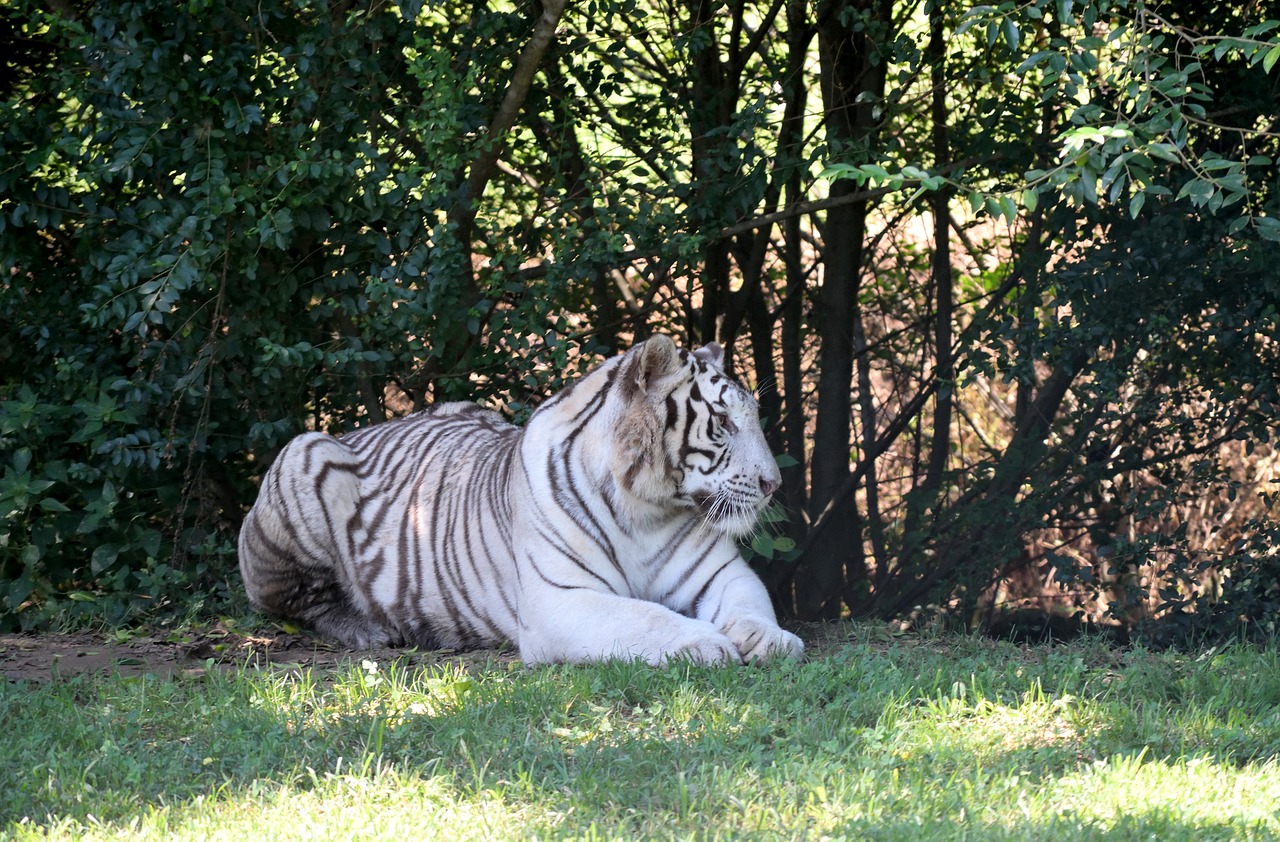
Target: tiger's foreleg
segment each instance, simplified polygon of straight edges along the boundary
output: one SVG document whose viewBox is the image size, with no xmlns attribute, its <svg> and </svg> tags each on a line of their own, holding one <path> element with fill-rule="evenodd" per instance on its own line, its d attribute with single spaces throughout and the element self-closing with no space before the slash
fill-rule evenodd
<svg viewBox="0 0 1280 842">
<path fill-rule="evenodd" d="M 609 659 L 640 660 L 655 666 L 675 660 L 686 660 L 703 664 L 742 663 L 733 643 L 709 623 L 681 615 L 659 604 L 590 589 L 539 587 L 533 600 L 527 592 L 522 597 L 520 638 L 518 642 L 522 659 L 527 663 L 600 661 Z"/>
<path fill-rule="evenodd" d="M 716 570 L 704 585 L 701 595 L 693 608 L 693 615 L 713 626 L 732 642 L 745 662 L 764 661 L 780 657 L 803 658 L 804 643 L 795 635 L 780 628 L 766 589 L 760 579 L 741 558 L 734 558 Z"/>
<path fill-rule="evenodd" d="M 296 621 L 354 648 L 368 648 L 396 642 L 386 628 L 358 608 L 352 574 L 351 527 L 359 518 L 360 488 L 355 454 L 338 440 L 318 432 L 297 437 L 281 452 L 264 479 L 257 501 L 246 518 L 239 537 L 240 569 L 252 607 L 264 613 Z"/>
</svg>

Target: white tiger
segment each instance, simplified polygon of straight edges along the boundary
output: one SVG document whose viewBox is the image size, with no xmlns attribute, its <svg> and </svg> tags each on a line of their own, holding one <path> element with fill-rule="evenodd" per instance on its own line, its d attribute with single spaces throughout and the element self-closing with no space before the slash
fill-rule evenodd
<svg viewBox="0 0 1280 842">
<path fill-rule="evenodd" d="M 800 639 L 779 627 L 764 586 L 739 554 L 734 539 L 750 533 L 781 478 L 758 424 L 756 400 L 721 371 L 722 351 L 714 342 L 690 354 L 659 335 L 604 363 L 539 407 L 523 430 L 475 404 L 448 403 L 337 438 L 314 432 L 291 440 L 270 469 L 239 536 L 240 568 L 252 605 L 263 612 L 297 620 L 354 648 L 409 644 L 429 648 L 474 648 L 512 641 L 526 663 L 635 659 L 658 665 L 676 657 L 703 663 L 733 663 L 804 654 Z"/>
</svg>

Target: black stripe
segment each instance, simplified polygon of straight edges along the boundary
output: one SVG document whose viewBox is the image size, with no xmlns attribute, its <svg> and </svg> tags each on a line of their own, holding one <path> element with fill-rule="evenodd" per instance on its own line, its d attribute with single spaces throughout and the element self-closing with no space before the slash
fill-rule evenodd
<svg viewBox="0 0 1280 842">
<path fill-rule="evenodd" d="M 726 569 L 733 563 L 734 559 L 730 559 L 720 566 L 706 581 L 691 601 L 690 606 L 690 616 L 696 616 L 700 607 L 700 604 L 714 580 Z M 720 608 L 718 606 L 716 612 L 711 621 L 714 623 L 714 618 L 718 617 Z"/>
</svg>

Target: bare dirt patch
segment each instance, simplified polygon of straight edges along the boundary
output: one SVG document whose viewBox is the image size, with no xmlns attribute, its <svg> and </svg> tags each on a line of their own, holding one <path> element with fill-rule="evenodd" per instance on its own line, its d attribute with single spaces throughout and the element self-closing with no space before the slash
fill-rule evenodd
<svg viewBox="0 0 1280 842">
<path fill-rule="evenodd" d="M 0 669 L 8 682 L 46 682 L 55 678 L 98 673 L 117 673 L 124 676 L 155 675 L 164 677 L 200 675 L 211 669 L 251 667 L 306 668 L 329 669 L 366 660 L 420 664 L 449 662 L 477 666 L 520 661 L 512 647 L 476 651 L 395 649 L 351 650 L 311 634 L 277 627 L 243 630 L 216 623 L 210 626 L 179 631 L 148 629 L 115 632 L 21 633 L 0 634 Z M 895 639 L 887 632 L 868 636 L 840 623 L 826 624 L 803 624 L 789 627 L 806 641 L 808 658 L 820 657 L 846 643 Z"/>
<path fill-rule="evenodd" d="M 0 668 L 8 681 L 46 682 L 55 678 L 96 673 L 117 673 L 128 677 L 147 674 L 167 677 L 202 674 L 210 669 L 269 666 L 330 668 L 360 660 L 436 663 L 445 660 L 516 661 L 514 653 L 502 650 L 461 653 L 450 650 L 431 652 L 401 649 L 349 650 L 307 634 L 268 629 L 247 632 L 218 626 L 207 629 L 171 634 L 139 632 L 103 633 L 96 632 L 21 634 L 0 634 Z"/>
</svg>

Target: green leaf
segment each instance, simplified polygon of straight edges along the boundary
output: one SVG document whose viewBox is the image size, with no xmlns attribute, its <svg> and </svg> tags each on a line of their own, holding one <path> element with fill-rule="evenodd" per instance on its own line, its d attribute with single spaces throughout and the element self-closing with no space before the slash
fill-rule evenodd
<svg viewBox="0 0 1280 842">
<path fill-rule="evenodd" d="M 24 574 L 10 583 L 7 597 L 9 609 L 15 611 L 30 597 L 34 590 L 31 580 L 28 574 Z"/>
<path fill-rule="evenodd" d="M 1177 199 L 1189 198 L 1193 206 L 1199 207 L 1205 205 L 1215 193 L 1214 185 L 1209 181 L 1194 179 L 1185 183 L 1177 195 Z"/>
<path fill-rule="evenodd" d="M 762 533 L 754 537 L 751 544 L 752 549 L 756 554 L 768 559 L 772 559 L 774 552 L 774 540 L 772 536 Z"/>
<path fill-rule="evenodd" d="M 1001 32 L 1007 45 L 1011 51 L 1016 51 L 1018 48 L 1020 37 L 1019 27 L 1012 17 L 1005 17 L 1001 24 Z"/>
<path fill-rule="evenodd" d="M 1016 75 L 1022 75 L 1035 67 L 1056 53 L 1050 50 L 1039 50 L 1034 53 L 1024 60 L 1014 71 Z"/>
<path fill-rule="evenodd" d="M 115 545 L 107 544 L 102 544 L 95 548 L 91 556 L 90 565 L 92 572 L 99 575 L 109 569 L 115 562 L 119 554 L 119 550 Z"/>
<path fill-rule="evenodd" d="M 1254 217 L 1253 221 L 1260 236 L 1270 241 L 1280 242 L 1280 220 L 1270 217 Z"/>
<path fill-rule="evenodd" d="M 35 567 L 40 561 L 43 555 L 41 548 L 35 544 L 29 544 L 21 551 L 20 558 L 23 565 L 29 570 Z"/>
<path fill-rule="evenodd" d="M 1280 43 L 1269 50 L 1263 59 L 1263 68 L 1265 72 L 1270 73 L 1280 58 Z"/>
<path fill-rule="evenodd" d="M 1132 197 L 1129 204 L 1129 211 L 1131 218 L 1137 218 L 1141 211 L 1146 201 L 1146 196 L 1145 192 L 1137 192 Z"/>
<path fill-rule="evenodd" d="M 819 173 L 818 178 L 822 180 L 828 180 L 832 181 L 850 178 L 865 178 L 859 167 L 846 163 L 835 163 L 827 166 Z"/>
<path fill-rule="evenodd" d="M 797 466 L 801 463 L 794 457 L 786 453 L 775 455 L 775 462 L 779 468 L 783 469 Z"/>
<path fill-rule="evenodd" d="M 162 536 L 160 532 L 154 529 L 150 529 L 143 532 L 140 541 L 141 546 L 148 556 L 152 558 L 158 558 L 162 541 Z"/>
<path fill-rule="evenodd" d="M 1009 224 L 1013 224 L 1016 220 L 1017 216 L 1017 205 L 1013 199 L 1008 196 L 1002 196 L 999 201 L 1000 207 L 1000 212 L 1003 217 Z"/>
</svg>

